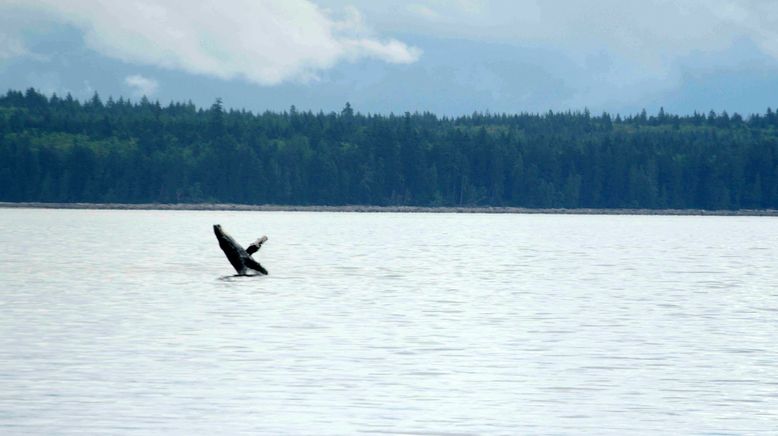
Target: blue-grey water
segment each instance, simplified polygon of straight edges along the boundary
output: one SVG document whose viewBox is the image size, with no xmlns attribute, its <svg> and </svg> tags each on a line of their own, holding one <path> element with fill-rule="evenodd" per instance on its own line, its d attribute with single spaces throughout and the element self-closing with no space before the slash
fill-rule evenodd
<svg viewBox="0 0 778 436">
<path fill-rule="evenodd" d="M 292 434 L 774 434 L 778 428 L 778 219 L 751 217 L 582 216 L 536 215 L 47 210 L 0 209 L 0 434 Z M 244 245 L 265 233 L 270 239 L 256 256 L 271 272 L 267 277 L 235 278 L 212 233 L 213 223 L 219 223 Z"/>
</svg>

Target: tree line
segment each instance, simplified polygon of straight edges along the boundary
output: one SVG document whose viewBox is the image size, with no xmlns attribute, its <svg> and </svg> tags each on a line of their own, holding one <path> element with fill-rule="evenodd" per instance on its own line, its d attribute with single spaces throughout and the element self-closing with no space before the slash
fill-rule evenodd
<svg viewBox="0 0 778 436">
<path fill-rule="evenodd" d="M 137 102 L 123 99 L 103 101 L 97 94 L 85 101 L 27 90 L 12 90 L 0 97 L 0 201 L 149 203 L 216 202 L 254 204 L 331 205 L 513 206 L 535 208 L 644 208 L 745 209 L 778 208 L 778 115 L 772 110 L 746 117 L 725 112 L 678 116 L 663 111 L 623 116 L 580 111 L 507 114 L 476 113 L 457 117 L 441 117 L 431 113 L 360 114 L 348 104 L 339 112 L 288 111 L 256 113 L 243 110 L 226 110 L 219 98 L 210 108 L 199 108 L 190 102 L 174 102 L 164 106 L 144 98 Z"/>
</svg>

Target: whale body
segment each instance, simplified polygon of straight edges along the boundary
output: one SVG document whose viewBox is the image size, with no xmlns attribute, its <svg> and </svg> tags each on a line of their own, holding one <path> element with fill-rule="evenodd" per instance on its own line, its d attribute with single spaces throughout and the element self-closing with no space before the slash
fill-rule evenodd
<svg viewBox="0 0 778 436">
<path fill-rule="evenodd" d="M 255 271 L 266 276 L 269 272 L 250 256 L 258 250 L 261 244 L 265 242 L 266 237 L 261 238 L 250 245 L 248 251 L 239 244 L 216 223 L 213 228 L 220 247 L 239 276 L 248 275 L 249 270 Z"/>
</svg>

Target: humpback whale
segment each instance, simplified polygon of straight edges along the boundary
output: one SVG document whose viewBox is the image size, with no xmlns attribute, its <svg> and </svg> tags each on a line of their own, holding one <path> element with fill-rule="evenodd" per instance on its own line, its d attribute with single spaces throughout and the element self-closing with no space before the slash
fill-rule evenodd
<svg viewBox="0 0 778 436">
<path fill-rule="evenodd" d="M 250 269 L 266 276 L 269 272 L 250 256 L 260 249 L 261 245 L 268 239 L 266 235 L 253 242 L 245 249 L 239 244 L 216 223 L 213 228 L 220 247 L 233 267 L 239 275 L 246 275 Z"/>
</svg>

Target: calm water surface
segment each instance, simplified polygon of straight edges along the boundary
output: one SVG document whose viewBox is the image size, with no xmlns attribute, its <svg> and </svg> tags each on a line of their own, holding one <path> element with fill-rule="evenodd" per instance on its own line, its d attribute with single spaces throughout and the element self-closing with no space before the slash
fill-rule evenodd
<svg viewBox="0 0 778 436">
<path fill-rule="evenodd" d="M 749 217 L 689 217 L 148 211 L 0 210 L 0 434 L 54 434 L 83 432 L 93 434 L 229 434 L 241 432 L 267 434 L 580 434 L 706 433 L 775 434 L 778 424 L 778 219 Z M 270 239 L 257 256 L 272 275 L 259 278 L 235 278 L 212 233 L 213 223 L 220 223 L 244 245 L 266 232 Z"/>
</svg>

